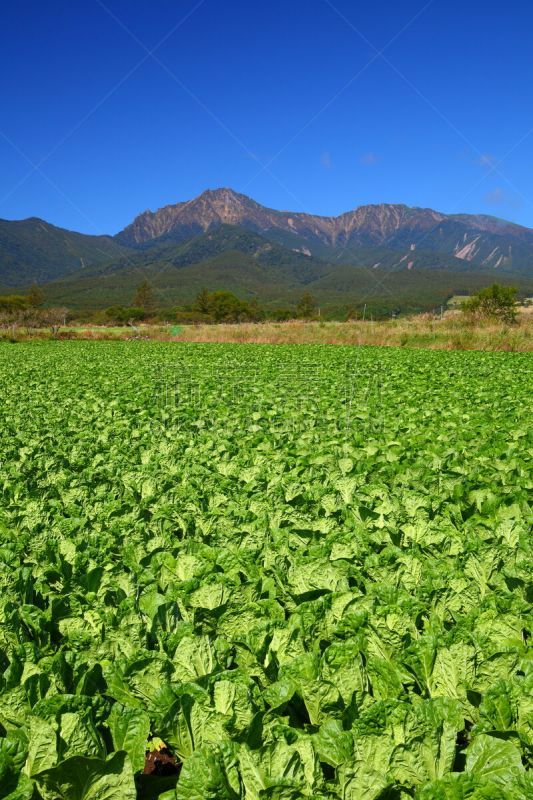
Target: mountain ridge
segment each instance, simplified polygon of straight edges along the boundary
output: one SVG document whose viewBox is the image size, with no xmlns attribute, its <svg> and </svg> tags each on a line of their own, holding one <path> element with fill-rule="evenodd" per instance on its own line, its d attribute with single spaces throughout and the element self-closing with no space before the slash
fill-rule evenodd
<svg viewBox="0 0 533 800">
<path fill-rule="evenodd" d="M 435 270 L 516 277 L 517 284 L 533 277 L 533 230 L 489 215 L 446 214 L 432 209 L 385 203 L 364 205 L 333 217 L 270 209 L 243 194 L 224 188 L 207 190 L 195 198 L 138 215 L 125 229 L 114 236 L 93 236 L 59 228 L 37 217 L 16 221 L 0 220 L 0 285 L 22 287 L 34 282 L 45 284 L 72 276 L 76 280 L 96 274 L 118 273 L 129 267 L 143 269 L 148 276 L 162 264 L 171 269 L 183 268 L 187 250 L 188 266 L 192 264 L 192 254 L 198 254 L 198 265 L 225 253 L 240 253 L 239 264 L 260 262 L 271 269 L 272 280 L 276 279 L 276 268 L 295 270 L 302 280 L 313 269 L 323 272 L 327 266 L 346 264 L 350 268 L 362 267 L 387 273 L 392 271 Z M 263 245 L 247 240 L 244 232 L 262 237 Z M 254 247 L 264 250 L 259 258 L 253 254 Z M 186 249 L 177 251 L 184 243 L 191 243 Z"/>
<path fill-rule="evenodd" d="M 183 209 L 194 206 L 198 202 L 206 203 L 209 199 L 231 201 L 233 205 L 238 201 L 278 216 L 301 216 L 313 219 L 328 221 L 340 220 L 351 215 L 361 215 L 368 211 L 376 209 L 392 209 L 415 213 L 426 212 L 441 220 L 446 218 L 476 220 L 480 222 L 491 223 L 494 227 L 503 226 L 533 234 L 533 229 L 494 215 L 484 214 L 450 213 L 442 212 L 426 206 L 410 206 L 404 203 L 375 203 L 363 204 L 336 215 L 314 214 L 310 212 L 296 212 L 289 209 L 276 209 L 260 204 L 252 198 L 229 187 L 224 187 L 213 189 L 207 189 L 195 197 L 188 200 L 175 203 L 166 204 L 155 211 L 147 209 L 137 215 L 131 224 L 115 235 L 115 239 L 130 228 L 133 223 L 146 216 L 155 217 L 161 212 L 167 212 L 173 209 Z"/>
<path fill-rule="evenodd" d="M 385 246 L 395 250 L 423 248 L 431 252 L 445 253 L 460 260 L 507 271 L 533 271 L 533 230 L 490 215 L 447 214 L 428 208 L 408 206 L 404 204 L 367 204 L 335 216 L 315 215 L 303 212 L 281 211 L 263 206 L 245 195 L 228 188 L 207 190 L 191 200 L 165 206 L 157 211 L 145 211 L 114 238 L 121 244 L 132 248 L 149 246 L 157 240 L 182 241 L 223 223 L 251 229 L 288 246 L 305 243 L 312 254 L 338 261 L 340 257 L 354 258 L 358 247 Z"/>
<path fill-rule="evenodd" d="M 179 242 L 157 239 L 150 249 L 131 250 L 127 256 L 96 268 L 80 270 L 48 285 L 45 293 L 49 301 L 72 307 L 93 308 L 130 303 L 141 280 L 148 279 L 159 299 L 168 305 L 190 303 L 202 288 L 232 291 L 241 298 L 281 307 L 296 303 L 303 292 L 310 291 L 323 307 L 345 308 L 364 300 L 374 314 L 400 310 L 413 312 L 439 306 L 455 294 L 467 294 L 477 291 L 495 279 L 488 273 L 468 271 L 468 263 L 439 254 L 420 251 L 403 256 L 399 252 L 377 247 L 358 249 L 358 264 L 335 264 L 277 243 L 245 228 L 221 224 L 195 237 Z M 524 294 L 533 294 L 533 278 L 517 277 L 507 273 L 497 279 L 506 285 L 517 284 Z M 455 269 L 450 269 L 451 261 L 455 261 Z"/>
<path fill-rule="evenodd" d="M 192 213 L 196 222 L 206 230 L 211 222 L 220 222 L 224 224 L 234 224 L 242 219 L 246 212 L 251 216 L 259 214 L 275 223 L 286 223 L 288 228 L 293 228 L 291 221 L 301 219 L 337 233 L 346 228 L 353 219 L 362 220 L 376 209 L 394 215 L 425 214 L 440 220 L 445 219 L 447 215 L 429 208 L 417 207 L 410 207 L 404 204 L 366 204 L 333 216 L 273 209 L 262 205 L 246 195 L 226 187 L 218 189 L 208 189 L 190 200 L 166 205 L 155 211 L 146 210 L 137 216 L 130 225 L 115 235 L 115 239 L 135 245 L 168 234 L 182 218 L 189 220 Z"/>
<path fill-rule="evenodd" d="M 119 244 L 114 237 L 104 235 L 94 236 L 60 228 L 38 217 L 33 216 L 22 220 L 9 221 L 0 219 L 0 283 L 15 286 L 23 286 L 33 282 L 44 283 L 77 271 L 86 264 L 92 266 L 105 263 L 126 253 L 130 250 Z"/>
</svg>

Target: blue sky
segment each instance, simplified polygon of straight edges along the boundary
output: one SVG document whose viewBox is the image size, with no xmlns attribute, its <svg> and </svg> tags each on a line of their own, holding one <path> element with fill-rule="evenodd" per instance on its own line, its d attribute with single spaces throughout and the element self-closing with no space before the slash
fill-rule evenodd
<svg viewBox="0 0 533 800">
<path fill-rule="evenodd" d="M 333 215 L 365 203 L 400 202 L 452 212 L 490 213 L 533 227 L 533 98 L 531 38 L 533 7 L 522 2 L 495 3 L 449 0 L 359 3 L 349 0 L 289 0 L 260 3 L 231 0 L 30 0 L 21 4 L 6 0 L 0 6 L 0 218 L 14 219 L 37 215 L 58 225 L 90 233 L 117 232 L 143 210 L 191 198 L 207 188 L 229 186 L 273 207 Z"/>
</svg>

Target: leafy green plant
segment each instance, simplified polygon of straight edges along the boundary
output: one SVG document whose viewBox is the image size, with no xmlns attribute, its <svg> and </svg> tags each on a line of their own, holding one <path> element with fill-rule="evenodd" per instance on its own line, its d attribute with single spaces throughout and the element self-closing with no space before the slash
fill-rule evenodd
<svg viewBox="0 0 533 800">
<path fill-rule="evenodd" d="M 533 744 L 531 651 L 529 646 L 531 551 L 530 463 L 531 361 L 526 354 L 309 346 L 187 345 L 182 343 L 45 341 L 0 348 L 0 796 L 1 800 L 206 800 L 348 800 L 397 798 L 526 800 L 532 793 L 529 771 Z M 151 774 L 155 751 L 165 754 Z"/>
</svg>

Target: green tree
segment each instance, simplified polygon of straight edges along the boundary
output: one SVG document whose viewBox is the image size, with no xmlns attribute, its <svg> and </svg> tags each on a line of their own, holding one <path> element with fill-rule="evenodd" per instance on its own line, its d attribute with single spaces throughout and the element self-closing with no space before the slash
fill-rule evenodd
<svg viewBox="0 0 533 800">
<path fill-rule="evenodd" d="M 302 296 L 298 302 L 297 307 L 297 313 L 299 317 L 307 319 L 311 318 L 315 314 L 317 306 L 315 298 L 309 292 L 305 292 Z"/>
<path fill-rule="evenodd" d="M 132 307 L 141 308 L 145 311 L 152 311 L 155 306 L 155 300 L 152 288 L 149 282 L 145 279 L 137 288 L 132 304 Z"/>
<path fill-rule="evenodd" d="M 476 295 L 472 297 L 462 305 L 462 311 L 469 316 L 478 318 L 495 319 L 499 319 L 507 323 L 514 323 L 516 320 L 516 302 L 517 288 L 510 286 L 504 286 L 496 283 L 491 286 L 483 289 Z"/>
<path fill-rule="evenodd" d="M 146 317 L 146 313 L 145 309 L 138 307 L 126 307 L 118 305 L 107 308 L 105 312 L 108 319 L 109 320 L 119 324 L 125 325 L 131 322 L 140 322 Z"/>
<path fill-rule="evenodd" d="M 252 313 L 247 303 L 242 301 L 230 291 L 222 290 L 211 293 L 210 297 L 209 306 L 209 312 L 216 322 L 239 322 L 243 320 L 252 318 Z"/>
<path fill-rule="evenodd" d="M 203 287 L 197 296 L 193 308 L 193 310 L 206 314 L 210 314 L 210 304 L 211 296 L 207 288 Z"/>
<path fill-rule="evenodd" d="M 43 305 L 44 301 L 44 290 L 35 283 L 30 286 L 28 293 L 28 302 L 32 308 L 37 308 Z"/>
<path fill-rule="evenodd" d="M 248 305 L 248 309 L 249 317 L 252 321 L 259 321 L 265 319 L 265 314 L 263 310 L 260 306 L 257 298 L 253 298 Z"/>
</svg>

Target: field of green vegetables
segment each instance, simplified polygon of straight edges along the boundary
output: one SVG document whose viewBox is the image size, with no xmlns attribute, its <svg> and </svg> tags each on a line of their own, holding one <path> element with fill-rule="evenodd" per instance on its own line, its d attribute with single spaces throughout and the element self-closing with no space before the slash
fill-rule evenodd
<svg viewBox="0 0 533 800">
<path fill-rule="evenodd" d="M 533 752 L 533 660 L 528 646 L 531 603 L 531 438 L 532 359 L 524 354 L 311 346 L 195 345 L 174 343 L 74 341 L 0 345 L 0 799 L 5 800 L 362 800 L 531 800 L 533 787 L 528 770 Z"/>
</svg>

